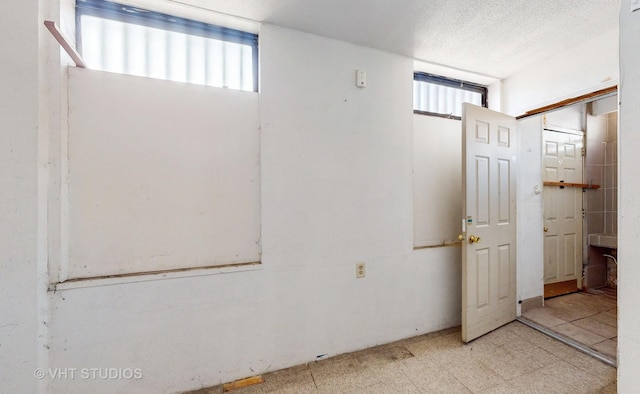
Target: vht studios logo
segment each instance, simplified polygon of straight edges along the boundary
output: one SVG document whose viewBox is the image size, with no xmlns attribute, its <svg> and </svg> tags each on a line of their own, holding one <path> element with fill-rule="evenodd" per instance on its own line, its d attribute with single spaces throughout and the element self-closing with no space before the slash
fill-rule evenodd
<svg viewBox="0 0 640 394">
<path fill-rule="evenodd" d="M 83 379 L 104 380 L 135 379 L 143 379 L 143 372 L 141 368 L 51 368 L 45 369 L 39 368 L 34 371 L 34 376 L 38 379 L 43 379 L 47 378 L 55 380 L 66 380 Z"/>
</svg>

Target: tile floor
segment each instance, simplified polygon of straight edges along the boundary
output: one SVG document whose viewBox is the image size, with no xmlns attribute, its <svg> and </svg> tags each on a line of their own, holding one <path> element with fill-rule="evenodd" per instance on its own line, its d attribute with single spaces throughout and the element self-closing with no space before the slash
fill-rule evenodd
<svg viewBox="0 0 640 394">
<path fill-rule="evenodd" d="M 461 342 L 460 328 L 456 328 L 420 336 L 263 375 L 264 383 L 231 391 L 235 394 L 262 393 L 490 393 L 616 393 L 616 369 L 609 366 L 534 330 L 518 322 L 513 322 L 467 344 Z M 189 394 L 209 394 L 222 392 L 222 385 L 194 391 Z"/>
<path fill-rule="evenodd" d="M 615 360 L 617 353 L 617 302 L 615 298 L 605 294 L 592 294 L 581 292 L 545 300 L 545 307 L 530 310 L 524 313 L 524 317 L 600 352 Z"/>
</svg>

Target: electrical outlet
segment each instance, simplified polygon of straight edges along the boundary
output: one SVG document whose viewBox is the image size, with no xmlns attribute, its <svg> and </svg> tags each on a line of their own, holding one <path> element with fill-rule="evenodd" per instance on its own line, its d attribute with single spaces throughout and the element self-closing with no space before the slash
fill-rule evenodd
<svg viewBox="0 0 640 394">
<path fill-rule="evenodd" d="M 361 262 L 363 263 L 357 263 L 356 266 L 356 278 L 364 278 L 365 276 L 365 263 Z"/>
</svg>

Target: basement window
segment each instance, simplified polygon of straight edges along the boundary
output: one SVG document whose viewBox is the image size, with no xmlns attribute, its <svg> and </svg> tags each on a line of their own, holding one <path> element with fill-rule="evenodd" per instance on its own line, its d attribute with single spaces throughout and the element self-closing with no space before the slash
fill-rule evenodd
<svg viewBox="0 0 640 394">
<path fill-rule="evenodd" d="M 88 67 L 92 69 L 160 79 L 248 91 L 258 91 L 258 36 L 251 33 L 182 18 L 104 0 L 76 0 L 76 11 L 77 47 Z"/>
<path fill-rule="evenodd" d="M 420 72 L 414 72 L 414 113 L 456 119 L 460 120 L 462 115 L 462 103 L 466 102 L 487 108 L 487 87 L 485 86 L 468 82 Z"/>
</svg>

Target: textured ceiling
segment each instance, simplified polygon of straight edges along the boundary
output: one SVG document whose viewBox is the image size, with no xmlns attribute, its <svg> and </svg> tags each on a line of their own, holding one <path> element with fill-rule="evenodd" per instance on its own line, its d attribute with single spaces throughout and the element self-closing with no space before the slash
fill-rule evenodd
<svg viewBox="0 0 640 394">
<path fill-rule="evenodd" d="M 168 0 L 174 3 L 188 4 L 226 14 L 261 22 L 265 22 L 411 57 L 418 60 L 443 65 L 501 79 L 509 76 L 526 66 L 618 27 L 620 0 Z"/>
</svg>

